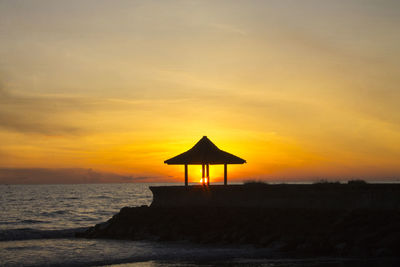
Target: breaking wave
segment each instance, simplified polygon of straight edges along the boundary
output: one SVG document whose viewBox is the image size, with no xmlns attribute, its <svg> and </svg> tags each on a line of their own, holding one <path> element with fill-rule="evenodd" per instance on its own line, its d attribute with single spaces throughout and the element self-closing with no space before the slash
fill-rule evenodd
<svg viewBox="0 0 400 267">
<path fill-rule="evenodd" d="M 76 232 L 81 232 L 87 229 L 86 227 L 79 227 L 81 228 L 76 228 L 56 230 L 42 230 L 29 228 L 9 229 L 4 230 L 0 230 L 0 241 L 28 240 L 35 239 L 46 239 L 63 238 L 67 238 L 74 237 Z"/>
</svg>

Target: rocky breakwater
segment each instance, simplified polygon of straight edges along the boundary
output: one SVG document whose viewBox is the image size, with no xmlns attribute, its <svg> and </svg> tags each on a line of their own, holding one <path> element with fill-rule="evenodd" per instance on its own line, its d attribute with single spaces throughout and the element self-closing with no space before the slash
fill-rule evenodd
<svg viewBox="0 0 400 267">
<path fill-rule="evenodd" d="M 276 253 L 302 257 L 309 256 L 377 257 L 400 257 L 400 213 L 398 209 L 320 209 L 304 207 L 288 208 L 264 206 L 245 206 L 241 207 L 225 206 L 170 206 L 154 206 L 128 207 L 123 208 L 107 222 L 99 224 L 77 235 L 78 237 L 165 241 L 185 240 L 198 243 L 213 244 L 252 244 L 256 246 L 268 247 Z"/>
</svg>

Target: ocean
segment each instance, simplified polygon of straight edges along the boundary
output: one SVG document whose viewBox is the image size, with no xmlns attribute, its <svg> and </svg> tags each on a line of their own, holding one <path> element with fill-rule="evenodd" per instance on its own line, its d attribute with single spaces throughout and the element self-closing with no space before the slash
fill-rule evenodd
<svg viewBox="0 0 400 267">
<path fill-rule="evenodd" d="M 270 257 L 271 253 L 267 248 L 258 248 L 250 246 L 230 246 L 202 245 L 185 242 L 163 242 L 89 239 L 75 238 L 74 233 L 109 219 L 123 207 L 149 205 L 152 200 L 152 192 L 148 189 L 149 184 L 79 184 L 75 185 L 0 185 L 0 266 L 143 266 L 303 266 L 364 266 L 359 260 L 341 259 L 293 259 Z"/>
</svg>

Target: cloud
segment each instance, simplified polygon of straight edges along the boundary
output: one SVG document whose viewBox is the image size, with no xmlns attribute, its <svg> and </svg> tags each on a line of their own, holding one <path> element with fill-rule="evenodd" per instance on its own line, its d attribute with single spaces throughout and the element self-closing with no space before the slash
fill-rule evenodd
<svg viewBox="0 0 400 267">
<path fill-rule="evenodd" d="M 138 182 L 144 182 L 151 177 L 140 176 L 136 177 L 129 175 L 123 175 L 114 173 L 97 171 L 92 169 L 76 168 L 4 168 L 0 168 L 0 184 L 73 184 L 96 183 L 115 183 Z"/>
<path fill-rule="evenodd" d="M 75 110 L 82 110 L 85 105 L 77 98 L 57 96 L 34 96 L 26 94 L 14 94 L 1 87 L 0 88 L 0 128 L 4 130 L 23 133 L 33 133 L 47 135 L 57 135 L 62 134 L 75 135 L 80 133 L 83 129 L 80 128 L 72 123 L 67 124 L 60 119 L 65 113 Z"/>
<path fill-rule="evenodd" d="M 70 137 L 95 134 L 113 129 L 111 131 L 126 131 L 127 127 L 131 130 L 125 123 L 120 123 L 123 119 L 135 119 L 148 116 L 158 110 L 161 112 L 167 106 L 185 101 L 185 99 L 161 98 L 151 97 L 147 99 L 141 99 L 140 97 L 126 98 L 114 98 L 81 96 L 79 95 L 74 96 L 39 94 L 30 94 L 25 92 L 12 92 L 0 85 L 0 132 L 4 131 L 28 135 L 32 134 L 48 136 L 63 136 Z M 146 123 L 146 121 L 138 119 L 135 124 Z"/>
</svg>

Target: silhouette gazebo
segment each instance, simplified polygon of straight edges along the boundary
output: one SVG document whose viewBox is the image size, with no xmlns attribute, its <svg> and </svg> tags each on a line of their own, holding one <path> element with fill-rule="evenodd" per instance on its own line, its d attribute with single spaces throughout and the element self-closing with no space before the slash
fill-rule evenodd
<svg viewBox="0 0 400 267">
<path fill-rule="evenodd" d="M 185 186 L 188 186 L 188 165 L 202 165 L 202 181 L 203 185 L 209 185 L 210 180 L 209 173 L 209 165 L 224 165 L 224 185 L 227 185 L 227 164 L 242 164 L 247 162 L 245 160 L 234 155 L 221 150 L 204 135 L 203 138 L 198 141 L 194 147 L 183 153 L 176 156 L 163 162 L 169 165 L 184 165 L 185 171 Z"/>
</svg>

